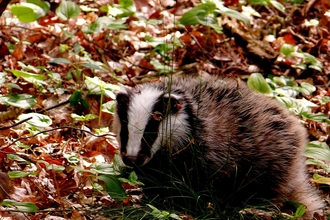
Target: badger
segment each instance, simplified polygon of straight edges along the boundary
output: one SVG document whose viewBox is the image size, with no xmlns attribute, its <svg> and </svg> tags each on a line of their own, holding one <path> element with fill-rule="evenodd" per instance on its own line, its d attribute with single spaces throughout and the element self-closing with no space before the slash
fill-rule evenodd
<svg viewBox="0 0 330 220">
<path fill-rule="evenodd" d="M 139 172 L 139 178 L 145 174 L 146 188 L 155 189 L 148 191 L 154 200 L 157 196 L 163 200 L 167 198 L 191 199 L 191 204 L 199 206 L 201 210 L 205 210 L 205 206 L 211 206 L 213 210 L 222 210 L 225 204 L 247 204 L 262 200 L 281 202 L 286 201 L 295 201 L 306 205 L 305 219 L 311 218 L 313 212 L 322 208 L 323 203 L 316 189 L 310 184 L 305 161 L 304 152 L 307 141 L 307 133 L 297 118 L 275 100 L 262 94 L 251 91 L 243 81 L 230 77 L 211 77 L 176 77 L 164 78 L 156 82 L 147 83 L 119 92 L 116 97 L 117 103 L 113 123 L 113 131 L 120 146 L 120 153 L 123 163 Z M 170 200 L 184 208 L 186 202 Z"/>
</svg>

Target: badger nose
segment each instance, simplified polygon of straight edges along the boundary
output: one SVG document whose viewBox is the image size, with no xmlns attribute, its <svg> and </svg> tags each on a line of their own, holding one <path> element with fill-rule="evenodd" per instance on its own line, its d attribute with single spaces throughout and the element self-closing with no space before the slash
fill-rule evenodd
<svg viewBox="0 0 330 220">
<path fill-rule="evenodd" d="M 136 163 L 138 159 L 138 157 L 136 156 L 123 156 L 122 158 L 124 163 L 129 166 L 130 166 L 139 165 L 137 164 Z"/>
<path fill-rule="evenodd" d="M 138 157 L 136 156 L 125 156 L 126 160 L 127 160 L 134 163 L 136 162 Z"/>
</svg>

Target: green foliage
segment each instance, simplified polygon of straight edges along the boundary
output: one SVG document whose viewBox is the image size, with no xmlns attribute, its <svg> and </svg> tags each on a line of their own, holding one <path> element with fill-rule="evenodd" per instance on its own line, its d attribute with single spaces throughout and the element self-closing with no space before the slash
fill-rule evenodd
<svg viewBox="0 0 330 220">
<path fill-rule="evenodd" d="M 62 1 L 56 10 L 56 14 L 61 20 L 65 21 L 70 19 L 71 18 L 77 17 L 80 13 L 81 11 L 79 7 L 75 2 L 67 1 Z"/>
<path fill-rule="evenodd" d="M 252 74 L 251 74 L 247 82 L 247 84 L 251 90 L 259 92 L 265 94 L 271 94 L 271 92 L 272 92 L 270 87 L 264 78 L 260 73 L 254 73 Z"/>
<path fill-rule="evenodd" d="M 29 3 L 39 6 L 43 10 L 45 15 L 49 12 L 50 8 L 50 5 L 48 1 L 36 0 L 28 0 L 25 2 Z"/>
<path fill-rule="evenodd" d="M 0 96 L 0 103 L 5 105 L 12 106 L 24 109 L 28 109 L 34 107 L 37 102 L 35 98 L 31 95 L 27 94 L 15 94 L 17 95 L 12 95 Z"/>
<path fill-rule="evenodd" d="M 326 122 L 330 123 L 330 121 L 325 114 L 321 113 L 316 114 L 311 112 L 311 107 L 318 107 L 315 104 L 303 98 L 300 99 L 296 98 L 300 93 L 306 95 L 310 95 L 317 89 L 312 85 L 306 82 L 303 82 L 298 85 L 295 83 L 293 78 L 287 78 L 283 76 L 280 77 L 270 76 L 266 79 L 259 73 L 253 73 L 249 78 L 247 84 L 251 90 L 265 94 L 273 97 L 288 108 L 291 112 L 295 114 L 310 120 L 318 122 Z"/>
<path fill-rule="evenodd" d="M 322 161 L 326 161 L 329 162 L 330 160 L 330 149 L 328 145 L 324 142 L 317 141 L 313 141 L 309 143 L 308 144 L 305 151 L 305 156 L 310 159 L 307 160 L 307 164 L 317 165 L 317 166 L 321 167 L 328 172 L 330 172 L 330 166 L 326 163 Z"/>
<path fill-rule="evenodd" d="M 330 123 L 330 119 L 328 119 L 327 115 L 323 113 L 313 113 L 307 112 L 303 112 L 302 111 L 301 116 L 309 120 L 315 121 L 318 122 L 326 122 Z"/>
<path fill-rule="evenodd" d="M 112 6 L 109 5 L 107 11 L 109 16 L 110 15 L 116 17 L 128 17 L 134 15 L 136 11 L 136 8 L 133 0 L 119 0 L 118 3 L 120 4 L 115 4 Z"/>
<path fill-rule="evenodd" d="M 251 5 L 266 6 L 272 5 L 273 6 L 278 10 L 284 13 L 285 12 L 285 8 L 282 4 L 275 0 L 248 0 L 248 1 Z"/>
<path fill-rule="evenodd" d="M 182 46 L 182 44 L 179 39 L 178 39 L 174 37 L 171 38 L 172 43 L 166 38 L 168 37 L 155 37 L 145 36 L 145 39 L 148 44 L 154 48 L 151 53 L 151 54 L 156 53 L 162 56 L 166 61 L 170 61 L 170 57 L 168 56 L 169 52 L 175 49 L 176 47 L 181 46 Z"/>
<path fill-rule="evenodd" d="M 67 160 L 69 163 L 74 164 L 75 164 L 75 165 L 79 163 L 79 155 L 76 153 L 72 153 L 68 154 L 64 153 L 63 155 Z"/>
<path fill-rule="evenodd" d="M 124 183 L 127 183 L 132 186 L 138 185 L 141 186 L 145 185 L 142 182 L 138 181 L 138 177 L 134 171 L 132 171 L 129 176 L 128 179 L 124 178 L 119 178 L 117 179 Z"/>
<path fill-rule="evenodd" d="M 84 122 L 92 120 L 98 118 L 98 116 L 94 114 L 88 114 L 84 116 L 79 115 L 72 113 L 71 116 L 72 118 L 78 121 L 80 121 Z"/>
<path fill-rule="evenodd" d="M 84 99 L 83 100 L 82 93 L 80 90 L 76 90 L 71 96 L 69 99 L 70 106 L 83 106 L 85 108 L 89 108 L 89 106 L 88 102 Z"/>
<path fill-rule="evenodd" d="M 83 32 L 87 34 L 98 33 L 104 29 L 115 30 L 119 30 L 128 29 L 128 25 L 125 24 L 126 20 L 126 19 L 117 20 L 117 19 L 110 17 L 102 16 L 104 17 L 100 17 L 94 22 L 89 26 L 84 26 L 82 29 Z"/>
<path fill-rule="evenodd" d="M 181 220 L 181 219 L 177 214 L 173 214 L 172 212 L 172 214 L 166 211 L 161 211 L 155 207 L 149 204 L 147 204 L 149 208 L 153 209 L 152 210 L 151 215 L 156 219 L 164 220 L 173 219 Z"/>
<path fill-rule="evenodd" d="M 15 154 L 7 154 L 7 158 L 10 160 L 20 162 L 26 163 L 30 165 L 32 164 L 32 163 L 22 158 Z"/>
<path fill-rule="evenodd" d="M 307 0 L 284 0 L 284 2 L 287 2 L 291 4 L 301 4 L 305 1 Z"/>
<path fill-rule="evenodd" d="M 118 180 L 116 176 L 110 175 L 101 175 L 97 177 L 98 179 L 103 181 L 105 183 L 107 192 L 112 198 L 118 201 L 121 201 L 127 198 L 126 192 L 122 186 L 122 183 Z"/>
<path fill-rule="evenodd" d="M 284 59 L 289 58 L 294 59 L 293 62 L 292 67 L 295 68 L 305 70 L 308 68 L 314 69 L 320 72 L 322 72 L 322 63 L 319 61 L 312 55 L 308 53 L 302 52 L 297 52 L 294 46 L 290 44 L 283 44 L 281 48 L 280 49 L 281 56 L 279 58 L 280 62 Z"/>
<path fill-rule="evenodd" d="M 48 84 L 44 81 L 45 77 L 43 74 L 36 74 L 22 71 L 14 70 L 9 70 L 17 77 L 21 77 L 28 82 L 32 83 L 39 87 L 43 85 L 44 85 Z"/>
<path fill-rule="evenodd" d="M 49 59 L 49 63 L 58 64 L 72 64 L 72 62 L 67 59 L 63 58 L 54 58 L 50 60 Z"/>
<path fill-rule="evenodd" d="M 149 62 L 152 64 L 159 74 L 166 74 L 171 73 L 173 72 L 173 68 L 172 67 L 159 62 L 158 60 L 154 59 L 153 59 Z"/>
<path fill-rule="evenodd" d="M 22 178 L 26 177 L 30 175 L 36 175 L 36 173 L 34 172 L 18 171 L 12 171 L 8 172 L 9 179 L 10 178 L 12 179 L 17 178 Z"/>
<path fill-rule="evenodd" d="M 86 76 L 85 77 L 85 83 L 88 90 L 90 94 L 103 95 L 103 94 L 115 100 L 116 96 L 114 93 L 114 91 L 116 91 L 120 90 L 120 87 L 117 85 L 107 83 L 101 80 L 97 77 L 93 77 L 93 78 Z"/>
<path fill-rule="evenodd" d="M 18 211 L 23 212 L 35 212 L 39 210 L 39 209 L 34 203 L 28 202 L 17 202 L 12 200 L 6 199 L 0 204 L 3 206 L 13 208 Z"/>
<path fill-rule="evenodd" d="M 228 8 L 224 6 L 223 7 L 223 2 L 217 0 L 211 1 L 213 0 L 207 0 L 191 9 L 185 13 L 184 13 L 179 22 L 183 25 L 196 25 L 198 24 L 211 27 L 212 28 L 217 32 L 219 33 L 222 31 L 222 27 L 219 26 L 217 20 L 217 16 L 220 14 L 227 15 L 239 20 L 241 20 L 247 23 L 249 23 L 249 19 L 245 16 L 237 11 Z"/>
<path fill-rule="evenodd" d="M 114 100 L 107 102 L 103 104 L 102 104 L 101 108 L 102 112 L 108 113 L 110 114 L 114 114 L 116 105 L 116 101 Z"/>
<path fill-rule="evenodd" d="M 317 174 L 314 174 L 313 177 L 313 182 L 320 184 L 323 184 L 330 185 L 330 179 L 329 177 L 325 177 L 321 175 Z"/>
<path fill-rule="evenodd" d="M 296 211 L 293 217 L 291 216 L 287 216 L 290 217 L 290 219 L 298 219 L 302 218 L 306 211 L 306 206 L 303 204 L 299 202 L 293 201 L 286 201 L 285 204 L 288 205 L 292 206 L 292 207 L 296 208 Z"/>
<path fill-rule="evenodd" d="M 21 22 L 25 22 L 26 23 L 35 21 L 41 17 L 45 16 L 48 12 L 50 8 L 50 7 L 49 3 L 44 1 L 38 0 L 32 0 L 25 2 L 21 2 L 11 6 L 10 9 L 11 13 L 17 17 Z"/>
<path fill-rule="evenodd" d="M 39 113 L 25 113 L 27 114 L 22 114 L 18 116 L 18 120 L 22 121 L 23 120 L 27 119 L 31 117 L 32 118 L 25 122 L 25 123 L 27 127 L 36 127 L 41 128 L 50 127 L 48 126 L 52 125 L 52 121 L 50 117 Z"/>
<path fill-rule="evenodd" d="M 57 172 L 62 172 L 66 169 L 64 168 L 66 167 L 58 165 L 54 164 L 49 164 L 49 163 L 45 161 L 39 160 L 38 163 L 40 164 L 44 164 L 45 166 L 47 171 L 49 170 L 53 170 Z"/>
</svg>

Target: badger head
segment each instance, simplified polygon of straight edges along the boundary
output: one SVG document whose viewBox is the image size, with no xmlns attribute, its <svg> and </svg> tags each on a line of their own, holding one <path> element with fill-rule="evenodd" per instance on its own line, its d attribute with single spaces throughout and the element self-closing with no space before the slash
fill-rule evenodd
<svg viewBox="0 0 330 220">
<path fill-rule="evenodd" d="M 116 96 L 117 104 L 114 116 L 113 129 L 120 146 L 120 152 L 124 163 L 130 166 L 134 164 L 138 166 L 143 166 L 148 162 L 161 147 L 173 147 L 175 149 L 174 145 L 179 146 L 187 136 L 187 116 L 184 111 L 184 100 L 183 95 L 165 92 L 155 87 L 145 85 L 134 91 L 129 90 L 120 92 Z"/>
</svg>

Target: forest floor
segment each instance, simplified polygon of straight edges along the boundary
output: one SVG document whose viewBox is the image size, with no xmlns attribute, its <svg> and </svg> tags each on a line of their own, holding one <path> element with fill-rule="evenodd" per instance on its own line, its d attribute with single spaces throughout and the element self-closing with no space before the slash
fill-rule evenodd
<svg viewBox="0 0 330 220">
<path fill-rule="evenodd" d="M 118 146 L 113 137 L 105 134 L 107 130 L 96 130 L 100 128 L 109 127 L 112 119 L 111 110 L 115 92 L 119 85 L 133 86 L 139 83 L 156 80 L 171 73 L 228 75 L 247 80 L 252 73 L 259 72 L 265 77 L 284 77 L 300 84 L 306 82 L 314 86 L 316 91 L 308 95 L 304 94 L 299 97 L 312 102 L 311 113 L 320 114 L 328 119 L 312 120 L 302 118 L 312 140 L 330 145 L 330 80 L 330 4 L 328 0 L 314 0 L 293 4 L 282 2 L 285 10 L 281 11 L 273 6 L 253 6 L 233 0 L 224 0 L 224 6 L 246 15 L 249 24 L 235 15 L 229 16 L 221 14 L 216 18 L 217 25 L 192 21 L 193 25 L 183 25 L 180 19 L 185 12 L 198 5 L 199 1 L 171 1 L 135 0 L 135 7 L 126 7 L 123 0 L 109 8 L 110 0 L 79 1 L 80 13 L 64 19 L 56 10 L 60 5 L 59 1 L 49 1 L 47 13 L 32 22 L 21 22 L 10 7 L 22 4 L 18 1 L 12 1 L 0 18 L 0 167 L 0 198 L 3 202 L 0 208 L 0 216 L 4 219 L 75 219 L 102 218 L 97 214 L 104 205 L 117 209 L 119 214 L 106 218 L 121 219 L 120 209 L 138 204 L 134 197 L 116 201 L 104 192 L 104 187 L 97 177 L 101 174 L 116 174 L 110 166 L 101 166 L 113 162 Z M 309 166 L 310 174 L 320 174 L 324 179 L 312 179 L 329 206 L 330 182 L 330 153 L 325 149 L 320 166 L 314 164 Z M 100 105 L 108 102 L 106 109 L 101 113 Z M 315 219 L 326 219 L 326 215 L 316 215 Z M 100 116 L 96 118 L 83 117 L 89 114 Z M 31 117 L 39 118 L 34 122 L 27 123 Z M 193 219 L 193 217 L 182 215 L 181 219 Z M 132 187 L 124 183 L 125 190 Z M 274 219 L 268 216 L 263 219 Z M 288 45 L 286 51 L 283 45 Z"/>
</svg>

